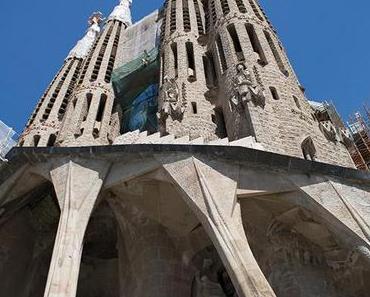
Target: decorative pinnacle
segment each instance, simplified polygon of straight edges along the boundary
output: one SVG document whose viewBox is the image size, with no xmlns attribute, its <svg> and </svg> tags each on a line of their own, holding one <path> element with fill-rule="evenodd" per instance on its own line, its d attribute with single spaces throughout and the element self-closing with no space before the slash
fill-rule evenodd
<svg viewBox="0 0 370 297">
<path fill-rule="evenodd" d="M 70 52 L 67 58 L 68 59 L 72 58 L 83 59 L 87 56 L 93 44 L 97 37 L 100 32 L 100 29 L 99 24 L 104 20 L 103 16 L 101 12 L 94 12 L 90 17 L 88 20 L 89 27 L 86 34 L 85 35 L 76 45 Z"/>
<path fill-rule="evenodd" d="M 109 20 L 116 20 L 120 21 L 126 25 L 126 27 L 132 25 L 131 9 L 132 0 L 119 0 L 120 4 L 116 6 L 113 11 L 110 15 L 108 19 Z"/>
</svg>

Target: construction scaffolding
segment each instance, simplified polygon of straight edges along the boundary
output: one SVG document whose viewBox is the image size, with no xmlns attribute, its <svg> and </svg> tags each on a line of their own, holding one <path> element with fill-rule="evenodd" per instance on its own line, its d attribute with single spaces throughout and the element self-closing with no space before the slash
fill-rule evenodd
<svg viewBox="0 0 370 297">
<path fill-rule="evenodd" d="M 118 59 L 112 75 L 112 83 L 116 98 L 122 108 L 123 112 L 122 133 L 138 130 L 153 133 L 157 131 L 157 118 L 158 102 L 157 104 L 160 66 L 159 59 L 159 40 L 161 23 L 157 10 L 150 15 L 126 30 L 125 34 L 120 42 L 122 43 L 120 48 L 125 50 L 118 53 Z"/>
<path fill-rule="evenodd" d="M 370 109 L 366 104 L 364 107 L 364 113 L 357 112 L 351 116 L 350 116 L 348 124 L 350 130 L 354 141 L 354 146 L 350 152 L 355 163 L 357 168 L 364 170 L 370 170 Z"/>
<path fill-rule="evenodd" d="M 16 145 L 16 140 L 15 142 L 16 136 L 16 132 L 11 128 L 6 125 L 1 121 L 0 122 L 0 160 L 5 160 L 6 155 L 11 149 L 13 147 Z"/>
</svg>

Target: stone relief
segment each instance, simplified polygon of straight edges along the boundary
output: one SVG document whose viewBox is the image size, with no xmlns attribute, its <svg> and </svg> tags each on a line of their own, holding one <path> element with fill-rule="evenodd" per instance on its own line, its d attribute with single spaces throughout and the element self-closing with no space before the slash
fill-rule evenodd
<svg viewBox="0 0 370 297">
<path fill-rule="evenodd" d="M 323 121 L 319 123 L 319 127 L 321 131 L 328 140 L 331 141 L 336 142 L 340 140 L 339 137 L 339 136 L 335 127 L 331 121 Z"/>
<path fill-rule="evenodd" d="M 182 92 L 185 96 L 180 96 L 180 91 L 175 79 L 170 78 L 165 75 L 159 100 L 159 105 L 160 103 L 158 117 L 161 120 L 165 120 L 169 116 L 176 119 L 182 116 L 186 109 L 186 88 L 184 83 L 182 87 Z"/>
<path fill-rule="evenodd" d="M 231 103 L 235 106 L 248 102 L 252 101 L 256 106 L 260 106 L 263 108 L 265 105 L 265 96 L 264 92 L 263 87 L 254 83 L 253 82 L 252 76 L 246 65 L 243 63 L 239 63 L 236 67 L 237 72 L 234 81 L 235 95 L 230 99 Z"/>
</svg>

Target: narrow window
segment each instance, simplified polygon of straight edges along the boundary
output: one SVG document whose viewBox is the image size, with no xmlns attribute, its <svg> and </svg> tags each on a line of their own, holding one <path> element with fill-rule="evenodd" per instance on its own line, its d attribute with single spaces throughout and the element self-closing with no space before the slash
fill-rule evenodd
<svg viewBox="0 0 370 297">
<path fill-rule="evenodd" d="M 219 108 L 215 108 L 215 115 L 212 116 L 212 120 L 217 126 L 216 130 L 216 134 L 219 138 L 223 138 L 227 137 L 227 134 L 225 120 L 222 108 L 218 107 Z"/>
<path fill-rule="evenodd" d="M 203 58 L 204 69 L 206 81 L 207 86 L 210 87 L 217 85 L 217 78 L 216 71 L 214 63 L 212 54 L 208 52 Z"/>
<path fill-rule="evenodd" d="M 189 9 L 189 5 L 188 0 L 182 0 L 183 10 L 183 19 L 184 31 L 186 32 L 190 32 L 191 30 L 191 25 Z"/>
<path fill-rule="evenodd" d="M 204 35 L 204 31 L 203 22 L 201 17 L 201 13 L 199 4 L 198 0 L 193 0 L 194 4 L 195 10 L 197 21 L 198 32 L 200 35 Z"/>
<path fill-rule="evenodd" d="M 208 58 L 207 56 L 203 56 L 202 58 L 203 62 L 204 74 L 205 74 L 206 84 L 208 86 L 212 85 L 213 82 L 212 82 L 210 74 L 209 63 Z"/>
<path fill-rule="evenodd" d="M 173 43 L 172 42 L 171 47 L 173 58 L 173 59 L 175 74 L 176 79 L 178 76 L 178 56 L 177 47 L 177 43 Z"/>
<path fill-rule="evenodd" d="M 186 48 L 188 64 L 188 77 L 189 81 L 195 81 L 196 79 L 196 74 L 195 61 L 193 44 L 190 42 L 186 42 Z"/>
<path fill-rule="evenodd" d="M 301 106 L 299 100 L 296 96 L 293 96 L 293 98 L 297 108 L 301 110 Z"/>
<path fill-rule="evenodd" d="M 207 55 L 209 64 L 210 65 L 211 75 L 214 87 L 215 86 L 218 84 L 217 71 L 216 71 L 214 55 L 213 56 L 212 52 L 209 52 L 205 55 Z"/>
<path fill-rule="evenodd" d="M 88 93 L 86 96 L 86 105 L 85 114 L 83 118 L 83 121 L 85 121 L 89 113 L 92 100 L 93 96 L 92 93 Z"/>
<path fill-rule="evenodd" d="M 285 67 L 280 55 L 269 33 L 270 32 L 264 31 L 265 36 L 267 40 L 273 54 L 277 64 L 280 70 L 284 75 L 288 76 L 289 74 Z"/>
<path fill-rule="evenodd" d="M 41 136 L 40 135 L 36 135 L 33 137 L 34 147 L 37 147 L 39 143 Z"/>
<path fill-rule="evenodd" d="M 172 0 L 171 2 L 171 6 L 170 21 L 170 32 L 171 34 L 175 32 L 176 30 L 176 0 Z"/>
<path fill-rule="evenodd" d="M 197 114 L 198 112 L 197 107 L 197 103 L 195 102 L 191 102 L 193 114 Z"/>
<path fill-rule="evenodd" d="M 236 0 L 236 3 L 238 8 L 241 13 L 246 13 L 247 11 L 245 5 L 244 6 L 243 0 Z"/>
<path fill-rule="evenodd" d="M 227 0 L 221 0 L 221 4 L 222 10 L 224 15 L 226 16 L 230 11 L 229 5 Z"/>
<path fill-rule="evenodd" d="M 311 137 L 307 137 L 302 143 L 301 146 L 303 155 L 306 160 L 308 160 L 315 161 L 317 152 L 315 146 Z"/>
<path fill-rule="evenodd" d="M 107 95 L 103 94 L 102 93 L 100 100 L 97 113 L 96 120 L 96 121 L 101 122 L 103 118 L 105 108 L 107 99 Z"/>
<path fill-rule="evenodd" d="M 221 65 L 222 73 L 227 70 L 227 64 L 226 59 L 222 42 L 220 36 L 218 35 L 216 39 L 216 42 L 219 56 Z"/>
<path fill-rule="evenodd" d="M 278 100 L 280 99 L 276 88 L 274 87 L 270 87 L 270 91 L 272 96 L 274 100 Z"/>
<path fill-rule="evenodd" d="M 261 45 L 257 35 L 255 31 L 254 26 L 251 24 L 246 24 L 246 28 L 252 47 L 254 52 L 258 54 L 259 58 L 258 62 L 263 65 L 268 65 L 267 60 Z"/>
<path fill-rule="evenodd" d="M 51 134 L 49 137 L 47 145 L 49 147 L 55 146 L 54 145 L 56 141 L 56 136 L 55 134 Z"/>
<path fill-rule="evenodd" d="M 243 51 L 242 50 L 239 37 L 238 35 L 234 24 L 232 24 L 227 26 L 227 29 L 231 38 L 232 39 L 234 48 L 238 61 L 243 61 L 244 59 Z"/>
</svg>

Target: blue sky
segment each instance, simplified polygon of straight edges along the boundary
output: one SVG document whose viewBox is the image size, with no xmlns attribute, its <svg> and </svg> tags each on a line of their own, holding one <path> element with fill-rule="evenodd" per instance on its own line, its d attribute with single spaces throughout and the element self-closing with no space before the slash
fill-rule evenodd
<svg viewBox="0 0 370 297">
<path fill-rule="evenodd" d="M 370 48 L 369 32 L 370 28 L 370 19 L 367 14 L 370 9 L 370 0 L 360 0 L 351 2 L 355 6 L 349 7 L 350 2 L 341 0 L 260 0 L 277 30 L 300 80 L 307 90 L 307 96 L 313 100 L 333 100 L 337 106 L 339 111 L 345 118 L 352 112 L 360 108 L 362 103 L 370 99 Z M 39 98 L 59 68 L 70 49 L 86 30 L 86 21 L 91 12 L 99 10 L 107 16 L 118 0 L 27 0 L 9 1 L 2 0 L 0 4 L 2 15 L 0 22 L 0 35 L 2 39 L 0 50 L 0 103 L 0 119 L 20 132 Z M 162 0 L 134 0 L 133 15 L 136 21 L 161 5 Z"/>
</svg>

